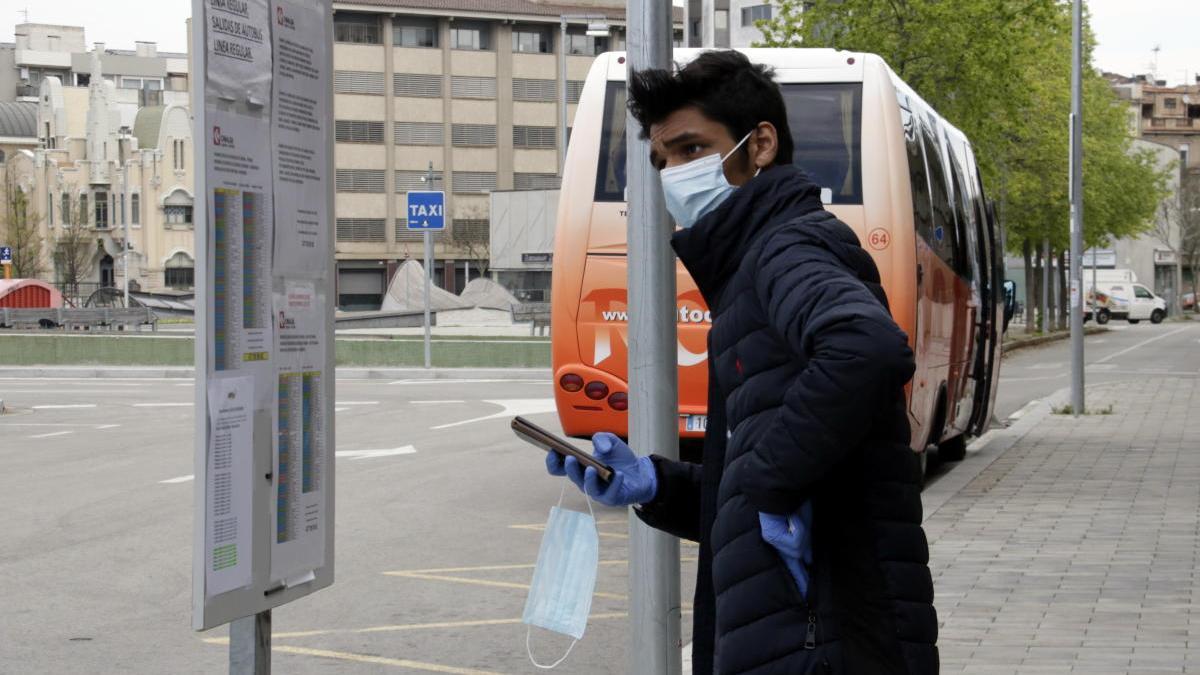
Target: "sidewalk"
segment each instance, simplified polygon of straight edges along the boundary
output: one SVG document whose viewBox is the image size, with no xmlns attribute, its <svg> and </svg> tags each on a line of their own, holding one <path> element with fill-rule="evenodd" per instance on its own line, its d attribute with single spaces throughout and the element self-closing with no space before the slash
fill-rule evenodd
<svg viewBox="0 0 1200 675">
<path fill-rule="evenodd" d="M 1200 673 L 1200 586 L 1196 585 L 1200 548 L 1200 378 L 1159 378 L 1087 389 L 1089 409 L 1112 407 L 1112 414 L 1076 418 L 1050 414 L 1050 403 L 1041 403 L 1006 432 L 1008 449 L 995 450 L 996 440 L 963 463 L 980 462 L 987 466 L 960 489 L 935 483 L 929 492 L 954 492 L 938 506 L 933 504 L 926 521 L 941 630 L 942 673 Z"/>
</svg>

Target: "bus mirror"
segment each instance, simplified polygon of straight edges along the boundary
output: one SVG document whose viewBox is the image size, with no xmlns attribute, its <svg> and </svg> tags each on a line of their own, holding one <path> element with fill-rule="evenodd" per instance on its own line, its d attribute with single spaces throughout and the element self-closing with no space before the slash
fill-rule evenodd
<svg viewBox="0 0 1200 675">
<path fill-rule="evenodd" d="M 1004 300 L 1004 330 L 1006 331 L 1009 323 L 1015 314 L 1016 308 L 1016 283 L 1010 279 L 1003 282 Z"/>
</svg>

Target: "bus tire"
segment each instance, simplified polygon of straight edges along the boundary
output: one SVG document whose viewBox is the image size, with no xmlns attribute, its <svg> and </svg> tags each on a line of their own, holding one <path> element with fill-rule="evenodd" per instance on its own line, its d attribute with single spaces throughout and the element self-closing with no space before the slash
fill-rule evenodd
<svg viewBox="0 0 1200 675">
<path fill-rule="evenodd" d="M 938 445 L 938 453 L 940 461 L 949 462 L 956 462 L 961 461 L 965 458 L 967 442 L 965 434 L 961 434 L 944 441 Z"/>
<path fill-rule="evenodd" d="M 1152 312 L 1150 319 L 1152 324 L 1160 324 L 1164 320 L 1165 316 L 1164 311 L 1157 309 Z"/>
<path fill-rule="evenodd" d="M 1110 313 L 1106 310 L 1101 310 L 1097 316 L 1097 323 L 1100 325 L 1104 325 L 1110 322 L 1111 317 Z"/>
</svg>

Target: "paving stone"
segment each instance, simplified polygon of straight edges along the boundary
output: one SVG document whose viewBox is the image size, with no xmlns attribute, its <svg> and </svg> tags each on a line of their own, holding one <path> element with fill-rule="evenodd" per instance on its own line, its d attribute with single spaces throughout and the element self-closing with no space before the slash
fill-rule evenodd
<svg viewBox="0 0 1200 675">
<path fill-rule="evenodd" d="M 1113 415 L 1085 417 L 1048 416 L 933 514 L 926 523 L 941 627 L 940 639 L 943 673 L 1115 673 L 1200 672 L 1200 492 L 1200 378 L 1160 378 L 1088 388 L 1091 407 L 1113 406 Z"/>
</svg>

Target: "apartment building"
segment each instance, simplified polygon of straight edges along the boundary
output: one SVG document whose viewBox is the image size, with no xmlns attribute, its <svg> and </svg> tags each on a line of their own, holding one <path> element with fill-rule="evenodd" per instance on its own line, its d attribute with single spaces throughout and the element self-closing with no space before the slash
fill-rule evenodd
<svg viewBox="0 0 1200 675">
<path fill-rule="evenodd" d="M 762 39 L 762 33 L 756 25 L 756 21 L 773 19 L 779 8 L 769 1 L 759 0 L 688 0 L 684 6 L 686 11 L 687 43 L 688 47 L 700 47 L 707 44 L 725 48 L 749 48 Z M 706 39 L 704 34 L 705 28 L 701 19 L 706 12 L 713 17 L 711 30 L 712 34 Z"/>
<path fill-rule="evenodd" d="M 0 44 L 0 102 L 17 100 L 36 101 L 43 80 L 52 77 L 66 87 L 88 87 L 92 74 L 92 58 L 83 27 L 32 23 L 22 23 L 15 27 L 15 42 Z M 187 54 L 160 52 L 155 42 L 137 42 L 133 50 L 107 49 L 101 56 L 103 77 L 115 85 L 115 102 L 142 106 L 163 105 L 188 105 L 189 65 Z"/>
<path fill-rule="evenodd" d="M 1125 76 L 1112 73 L 1104 73 L 1119 97 L 1129 103 L 1129 117 L 1130 129 L 1134 136 L 1178 150 L 1182 157 L 1182 163 L 1191 173 L 1200 173 L 1200 75 L 1195 76 L 1194 82 L 1173 87 L 1167 86 L 1166 80 L 1153 80 L 1148 75 Z"/>
<path fill-rule="evenodd" d="M 547 4 L 528 0 L 360 0 L 354 3 L 335 2 L 334 33 L 336 172 L 336 238 L 339 308 L 376 309 L 391 277 L 405 260 L 423 257 L 422 234 L 406 229 L 405 204 L 408 190 L 443 190 L 447 197 L 447 231 L 435 237 L 435 280 L 439 286 L 458 293 L 486 262 L 490 217 L 489 193 L 494 190 L 556 190 L 560 180 L 559 83 L 560 58 L 566 61 L 567 116 L 570 120 L 595 54 L 624 48 L 624 3 Z M 608 26 L 608 36 L 588 35 L 588 23 Z M 549 274 L 524 277 L 548 288 Z M 559 32 L 563 16 L 568 17 L 565 44 Z"/>
<path fill-rule="evenodd" d="M 0 106 L 36 106 L 37 147 L 16 149 L 0 163 L 0 177 L 25 193 L 31 218 L 36 221 L 42 245 L 44 278 L 60 283 L 74 282 L 80 297 L 99 287 L 122 287 L 127 274 L 133 291 L 190 290 L 194 287 L 194 192 L 191 120 L 188 108 L 178 105 L 141 106 L 127 101 L 117 82 L 105 76 L 103 64 L 111 53 L 98 43 L 91 55 L 87 87 L 62 83 L 56 74 L 41 78 L 35 104 L 14 101 Z M 87 254 L 81 278 L 67 278 L 61 254 L 64 245 L 80 247 Z M 64 237 L 83 230 L 85 237 Z"/>
</svg>

